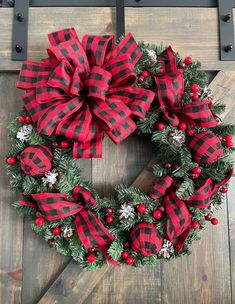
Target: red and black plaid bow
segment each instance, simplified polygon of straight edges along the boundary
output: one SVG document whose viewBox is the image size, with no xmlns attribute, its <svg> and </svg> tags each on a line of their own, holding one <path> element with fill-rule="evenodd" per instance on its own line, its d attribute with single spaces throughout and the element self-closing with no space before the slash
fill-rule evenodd
<svg viewBox="0 0 235 304">
<path fill-rule="evenodd" d="M 183 120 L 191 125 L 194 125 L 207 128 L 216 126 L 217 122 L 213 114 L 210 109 L 212 104 L 210 100 L 205 100 L 196 102 L 188 103 L 184 105 L 179 105 L 182 99 L 184 91 L 184 81 L 183 74 L 181 70 L 177 68 L 176 64 L 175 55 L 170 45 L 160 56 L 160 61 L 162 70 L 159 76 L 154 76 L 157 89 L 157 94 L 160 105 L 160 110 L 162 114 L 164 119 L 168 121 L 173 126 L 177 126 L 179 123 L 179 119 Z"/>
<path fill-rule="evenodd" d="M 76 214 L 75 223 L 78 235 L 85 248 L 90 249 L 94 248 L 98 248 L 104 253 L 108 245 L 114 240 L 114 236 L 110 234 L 108 230 L 104 226 L 100 220 L 95 216 L 90 209 L 95 203 L 96 205 L 96 201 L 90 192 L 84 188 L 80 186 L 76 186 L 74 189 L 74 201 L 69 201 L 65 193 L 40 193 L 32 194 L 29 198 L 19 201 L 19 204 L 34 207 L 40 210 L 40 211 L 48 221 L 64 218 Z"/>
<path fill-rule="evenodd" d="M 97 36 L 85 35 L 80 43 L 74 28 L 70 28 L 49 34 L 49 39 L 51 46 L 47 51 L 50 58 L 37 62 L 27 61 L 23 64 L 17 84 L 18 88 L 28 90 L 22 97 L 25 107 L 38 127 L 38 131 L 47 135 L 54 133 L 65 137 L 74 141 L 73 150 L 73 156 L 88 158 L 102 156 L 102 136 L 104 130 L 114 142 L 118 143 L 127 137 L 137 128 L 132 116 L 145 117 L 155 94 L 149 90 L 134 87 L 133 85 L 136 81 L 135 66 L 142 54 L 139 50 L 136 42 L 130 32 L 115 48 L 113 35 Z"/>
<path fill-rule="evenodd" d="M 210 200 L 213 194 L 215 194 L 221 186 L 225 184 L 229 180 L 232 175 L 233 170 L 230 170 L 229 174 L 219 183 L 215 183 L 211 178 L 208 178 L 203 186 L 197 189 L 187 200 L 183 201 L 176 196 L 175 192 L 172 188 L 173 180 L 170 176 L 162 176 L 159 180 L 154 183 L 149 193 L 149 196 L 157 201 L 161 196 L 164 196 L 163 199 L 165 206 L 165 210 L 167 218 L 166 227 L 166 233 L 168 238 L 175 246 L 177 253 L 181 250 L 184 244 L 185 240 L 188 236 L 191 224 L 191 215 L 187 207 L 188 206 L 195 208 L 208 208 L 210 204 Z"/>
</svg>

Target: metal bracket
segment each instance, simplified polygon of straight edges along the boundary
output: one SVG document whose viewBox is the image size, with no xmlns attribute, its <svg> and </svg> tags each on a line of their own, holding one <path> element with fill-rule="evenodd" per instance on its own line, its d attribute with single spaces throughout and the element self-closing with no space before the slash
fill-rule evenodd
<svg viewBox="0 0 235 304">
<path fill-rule="evenodd" d="M 62 7 L 110 7 L 116 7 L 117 38 L 125 34 L 125 7 L 191 7 L 214 7 L 218 7 L 219 15 L 220 50 L 220 60 L 235 60 L 234 30 L 233 13 L 233 8 L 235 4 L 235 0 L 177 0 L 179 1 L 171 0 L 88 0 L 11 0 L 2 0 L 8 4 L 8 6 L 14 6 L 13 34 L 12 39 L 12 60 L 25 60 L 27 57 L 27 47 L 28 25 L 28 15 L 29 7 L 51 7 L 55 6 Z"/>
<path fill-rule="evenodd" d="M 235 60 L 234 36 L 234 32 L 233 11 L 233 1 L 231 0 L 218 0 L 219 17 L 220 39 L 220 59 L 223 60 Z"/>
<path fill-rule="evenodd" d="M 12 60 L 23 60 L 27 59 L 27 50 L 28 28 L 28 20 L 29 4 L 29 0 L 15 0 L 13 23 L 12 44 Z"/>
</svg>

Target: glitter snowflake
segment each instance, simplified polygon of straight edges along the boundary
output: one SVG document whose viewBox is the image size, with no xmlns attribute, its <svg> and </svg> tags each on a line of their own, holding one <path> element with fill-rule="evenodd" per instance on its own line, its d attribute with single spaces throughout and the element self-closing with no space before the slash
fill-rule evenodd
<svg viewBox="0 0 235 304">
<path fill-rule="evenodd" d="M 49 187 L 52 188 L 54 184 L 55 185 L 57 182 L 57 178 L 58 174 L 54 168 L 53 170 L 45 173 L 45 177 L 42 177 L 42 181 L 44 185 L 49 184 Z"/>
<path fill-rule="evenodd" d="M 119 218 L 121 219 L 123 218 L 128 219 L 130 216 L 130 218 L 134 218 L 135 216 L 134 212 L 134 208 L 126 203 L 124 203 L 118 211 L 120 214 Z"/>
<path fill-rule="evenodd" d="M 157 55 L 155 51 L 151 49 L 148 50 L 147 48 L 147 53 L 150 59 L 151 63 L 156 63 L 157 61 Z"/>
<path fill-rule="evenodd" d="M 173 245 L 169 240 L 165 239 L 164 240 L 162 247 L 158 253 L 159 256 L 163 256 L 165 259 L 169 259 L 170 257 L 170 253 L 174 253 L 174 249 Z"/>
<path fill-rule="evenodd" d="M 29 124 L 30 125 L 23 125 L 19 130 L 16 135 L 17 139 L 18 139 L 23 142 L 26 140 L 28 135 L 32 132 L 33 128 L 33 126 Z"/>
<path fill-rule="evenodd" d="M 61 228 L 62 232 L 61 236 L 66 239 L 67 239 L 73 236 L 73 229 L 69 227 L 63 227 Z"/>
<path fill-rule="evenodd" d="M 169 135 L 169 141 L 175 145 L 175 146 L 179 147 L 183 146 L 182 145 L 185 141 L 185 135 L 182 131 L 176 130 L 172 131 Z"/>
</svg>

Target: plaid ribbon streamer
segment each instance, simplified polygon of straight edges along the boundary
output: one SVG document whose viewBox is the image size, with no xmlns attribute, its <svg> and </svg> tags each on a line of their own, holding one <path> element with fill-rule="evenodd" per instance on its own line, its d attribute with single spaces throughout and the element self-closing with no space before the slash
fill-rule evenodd
<svg viewBox="0 0 235 304">
<path fill-rule="evenodd" d="M 166 233 L 168 238 L 175 246 L 177 253 L 181 250 L 184 244 L 185 240 L 188 236 L 190 230 L 191 222 L 191 216 L 187 206 L 190 206 L 194 208 L 208 208 L 210 204 L 210 200 L 211 196 L 215 194 L 221 186 L 228 182 L 232 175 L 233 171 L 234 170 L 230 170 L 227 176 L 220 182 L 216 183 L 210 178 L 208 178 L 203 186 L 195 190 L 192 196 L 190 196 L 187 200 L 183 201 L 177 197 L 172 187 L 173 181 L 170 176 L 163 176 L 156 182 L 154 182 L 153 187 L 150 189 L 149 194 L 150 197 L 156 200 L 163 196 L 167 218 L 166 227 Z M 163 190 L 164 186 L 166 188 Z"/>
<path fill-rule="evenodd" d="M 79 185 L 74 188 L 74 201 L 69 201 L 65 193 L 39 193 L 33 194 L 28 199 L 27 197 L 23 200 L 19 201 L 19 204 L 34 207 L 40 210 L 44 216 L 48 220 L 54 220 L 64 218 L 76 214 L 75 221 L 75 225 L 77 229 L 78 236 L 83 244 L 87 249 L 91 249 L 95 247 L 99 248 L 104 254 L 108 245 L 114 240 L 114 236 L 110 234 L 108 230 L 104 226 L 100 220 L 89 210 L 96 202 L 92 195 L 89 191 Z"/>
<path fill-rule="evenodd" d="M 179 124 L 179 120 L 182 120 L 186 122 L 191 125 L 208 128 L 216 126 L 217 122 L 211 110 L 212 104 L 210 100 L 206 100 L 195 102 L 190 103 L 183 105 L 179 105 L 182 99 L 184 91 L 184 83 L 183 74 L 181 70 L 177 68 L 176 64 L 175 55 L 170 45 L 160 56 L 160 61 L 162 69 L 159 76 L 154 76 L 155 81 L 157 88 L 157 94 L 160 105 L 159 111 L 161 111 L 164 119 L 169 122 L 172 126 L 176 126 Z"/>
<path fill-rule="evenodd" d="M 149 90 L 134 87 L 133 85 L 136 81 L 135 66 L 142 54 L 139 50 L 131 33 L 127 34 L 115 48 L 114 35 L 98 36 L 85 35 L 80 43 L 75 30 L 71 28 L 48 34 L 51 47 L 47 50 L 49 57 L 41 62 L 25 61 L 21 69 L 17 87 L 28 91 L 22 97 L 25 107 L 37 125 L 39 133 L 50 135 L 54 133 L 73 140 L 73 157 L 80 158 L 102 157 L 102 144 L 103 130 L 116 144 L 127 137 L 137 128 L 133 120 L 133 116 L 145 117 L 155 94 Z"/>
<path fill-rule="evenodd" d="M 158 252 L 161 249 L 163 241 L 163 237 L 153 224 L 149 224 L 149 223 L 144 222 L 138 224 L 132 229 L 131 234 L 131 246 L 134 251 L 138 252 L 144 256 L 152 256 Z"/>
</svg>

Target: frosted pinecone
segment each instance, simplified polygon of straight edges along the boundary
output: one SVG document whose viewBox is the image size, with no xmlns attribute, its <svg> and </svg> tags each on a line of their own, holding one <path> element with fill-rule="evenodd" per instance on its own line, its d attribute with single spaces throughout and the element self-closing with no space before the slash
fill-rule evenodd
<svg viewBox="0 0 235 304">
<path fill-rule="evenodd" d="M 134 218 L 135 216 L 134 212 L 135 212 L 133 207 L 129 205 L 126 203 L 124 203 L 118 211 L 120 214 L 119 218 L 122 219 L 122 218 L 126 219 L 130 218 Z"/>
<path fill-rule="evenodd" d="M 23 125 L 19 130 L 16 135 L 17 139 L 18 139 L 23 142 L 27 139 L 28 135 L 32 132 L 33 128 L 34 127 L 30 124 L 28 125 Z"/>
<path fill-rule="evenodd" d="M 183 131 L 175 130 L 170 133 L 168 138 L 170 142 L 174 144 L 175 146 L 180 147 L 182 146 L 185 141 L 185 133 L 184 135 Z"/>
</svg>

